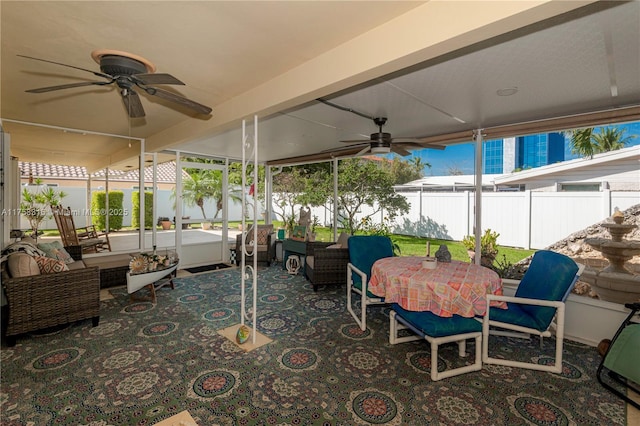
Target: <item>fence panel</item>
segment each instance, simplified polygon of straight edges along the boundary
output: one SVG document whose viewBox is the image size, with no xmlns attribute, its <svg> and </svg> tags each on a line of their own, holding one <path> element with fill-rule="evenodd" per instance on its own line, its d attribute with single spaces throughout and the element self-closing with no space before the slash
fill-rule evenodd
<svg viewBox="0 0 640 426">
<path fill-rule="evenodd" d="M 555 192 L 532 192 L 531 211 L 532 222 L 531 227 L 531 248 L 544 248 L 566 237 L 572 233 L 605 219 L 602 213 L 603 193 Z"/>
<path fill-rule="evenodd" d="M 500 234 L 498 241 L 502 245 L 517 247 L 524 247 L 528 238 L 528 233 L 530 222 L 530 218 L 526 208 L 527 204 L 526 198 L 529 197 L 529 192 L 515 192 L 511 193 L 482 193 L 482 230 L 489 229 L 496 231 Z"/>
<path fill-rule="evenodd" d="M 625 210 L 635 205 L 640 203 L 640 193 L 636 192 L 611 192 L 611 201 L 612 211 L 616 206 L 621 210 Z"/>
</svg>

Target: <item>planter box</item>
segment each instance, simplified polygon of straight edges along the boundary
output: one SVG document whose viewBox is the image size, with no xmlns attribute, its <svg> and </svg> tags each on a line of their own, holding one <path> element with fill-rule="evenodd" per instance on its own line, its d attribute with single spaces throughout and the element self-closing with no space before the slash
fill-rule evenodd
<svg viewBox="0 0 640 426">
<path fill-rule="evenodd" d="M 625 305 L 600 300 L 574 294 L 570 294 L 566 302 L 565 319 L 565 338 L 592 346 L 597 346 L 600 341 L 604 339 L 611 339 L 630 311 L 623 306 Z M 520 281 L 503 279 L 503 291 L 505 295 L 513 296 Z"/>
</svg>

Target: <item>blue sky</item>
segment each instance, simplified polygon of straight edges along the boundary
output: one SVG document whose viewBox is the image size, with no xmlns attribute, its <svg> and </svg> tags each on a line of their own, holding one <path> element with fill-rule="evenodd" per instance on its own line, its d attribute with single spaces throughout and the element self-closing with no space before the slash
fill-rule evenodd
<svg viewBox="0 0 640 426">
<path fill-rule="evenodd" d="M 426 149 L 418 151 L 414 151 L 411 157 L 405 157 L 406 160 L 416 156 L 421 158 L 423 162 L 431 164 L 431 168 L 425 168 L 425 176 L 438 176 L 449 175 L 449 170 L 453 168 L 461 170 L 465 174 L 474 174 L 474 152 L 475 148 L 473 143 L 448 146 L 445 150 L 438 150 Z M 634 136 L 627 146 L 640 145 L 640 122 L 635 123 L 621 125 L 626 131 L 624 137 Z M 567 143 L 565 150 L 565 159 L 566 161 L 577 157 L 571 154 Z"/>
</svg>

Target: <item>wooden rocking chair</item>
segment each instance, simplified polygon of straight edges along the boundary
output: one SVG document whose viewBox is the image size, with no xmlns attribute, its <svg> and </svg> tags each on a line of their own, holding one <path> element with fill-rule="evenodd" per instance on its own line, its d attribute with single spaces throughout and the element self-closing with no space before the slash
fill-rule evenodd
<svg viewBox="0 0 640 426">
<path fill-rule="evenodd" d="M 67 247 L 72 246 L 77 246 L 81 247 L 83 253 L 95 253 L 103 251 L 111 251 L 110 243 L 108 234 L 104 233 L 98 233 L 94 225 L 76 228 L 74 224 L 73 217 L 70 207 L 56 206 L 51 205 L 51 209 L 62 240 L 63 246 Z"/>
</svg>

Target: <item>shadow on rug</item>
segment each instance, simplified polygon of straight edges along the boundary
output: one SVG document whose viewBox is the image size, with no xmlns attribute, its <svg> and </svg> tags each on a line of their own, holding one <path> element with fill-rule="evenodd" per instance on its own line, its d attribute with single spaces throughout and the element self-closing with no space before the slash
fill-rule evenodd
<svg viewBox="0 0 640 426">
<path fill-rule="evenodd" d="M 185 268 L 185 270 L 191 273 L 198 273 L 212 271 L 229 268 L 232 266 L 224 263 L 216 263 L 218 264 L 214 264 L 201 266 L 189 268 Z"/>
</svg>

